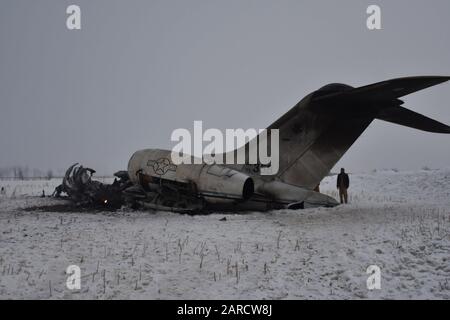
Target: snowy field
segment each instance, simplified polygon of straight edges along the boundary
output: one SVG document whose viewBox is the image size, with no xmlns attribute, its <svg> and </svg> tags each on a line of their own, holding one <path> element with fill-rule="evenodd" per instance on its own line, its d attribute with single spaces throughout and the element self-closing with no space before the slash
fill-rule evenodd
<svg viewBox="0 0 450 320">
<path fill-rule="evenodd" d="M 23 211 L 25 207 L 61 203 L 61 200 L 39 197 L 43 189 L 48 196 L 60 181 L 0 181 L 0 186 L 6 187 L 6 195 L 0 196 L 0 299 L 257 299 L 430 299 L 450 299 L 450 169 L 411 172 L 383 171 L 351 175 L 350 204 L 330 209 L 314 209 L 261 213 L 191 216 L 168 213 L 134 212 L 127 210 L 111 213 L 66 213 Z M 81 290 L 71 291 L 66 288 L 66 267 L 74 264 L 81 268 Z M 368 265 L 378 265 L 381 269 L 381 290 L 368 291 L 366 284 Z M 320 186 L 323 192 L 335 196 L 335 177 L 327 177 Z"/>
</svg>

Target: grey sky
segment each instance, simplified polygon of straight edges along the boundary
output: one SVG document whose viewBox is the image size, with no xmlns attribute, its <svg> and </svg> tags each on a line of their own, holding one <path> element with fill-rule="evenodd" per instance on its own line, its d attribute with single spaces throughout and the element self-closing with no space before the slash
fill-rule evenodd
<svg viewBox="0 0 450 320">
<path fill-rule="evenodd" d="M 18 164 L 41 168 L 65 168 L 77 161 L 106 173 L 125 168 L 132 151 L 148 147 L 171 148 L 170 133 L 177 128 L 192 128 L 194 120 L 203 120 L 205 128 L 264 128 L 284 113 L 308 93 L 330 82 L 340 82 L 358 86 L 400 76 L 419 75 L 450 75 L 450 0 L 420 1 L 403 0 L 391 1 L 316 1 L 215 0 L 145 1 L 35 1 L 1 0 L 0 8 L 0 167 Z M 356 171 L 385 168 L 415 169 L 426 165 L 432 167 L 450 166 L 450 136 L 426 133 L 376 120 L 337 165 Z M 446 83 L 407 97 L 405 107 L 450 124 L 450 84 Z M 383 31 L 370 31 L 365 27 L 366 9 L 369 4 L 381 5 Z M 82 31 L 66 30 L 66 7 L 70 4 L 79 4 L 82 12 Z"/>
</svg>

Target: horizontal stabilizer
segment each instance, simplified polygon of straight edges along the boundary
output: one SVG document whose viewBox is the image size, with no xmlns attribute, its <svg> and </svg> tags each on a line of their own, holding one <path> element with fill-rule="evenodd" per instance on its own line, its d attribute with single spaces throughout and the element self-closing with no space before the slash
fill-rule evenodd
<svg viewBox="0 0 450 320">
<path fill-rule="evenodd" d="M 445 133 L 450 134 L 450 127 L 444 124 L 420 114 L 400 106 L 393 106 L 382 109 L 376 118 L 382 120 L 417 129 L 429 132 L 438 133 Z"/>
<path fill-rule="evenodd" d="M 319 96 L 313 100 L 317 102 L 326 102 L 330 100 L 336 102 L 341 100 L 364 101 L 385 101 L 394 100 L 398 98 L 424 89 L 450 80 L 450 77 L 444 76 L 418 76 L 414 77 L 407 77 L 388 80 L 360 87 L 341 91 Z"/>
</svg>

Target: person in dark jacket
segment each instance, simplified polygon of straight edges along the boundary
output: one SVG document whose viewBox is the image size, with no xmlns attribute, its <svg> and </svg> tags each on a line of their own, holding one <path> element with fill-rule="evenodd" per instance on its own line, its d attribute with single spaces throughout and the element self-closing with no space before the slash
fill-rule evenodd
<svg viewBox="0 0 450 320">
<path fill-rule="evenodd" d="M 349 187 L 350 181 L 349 183 L 349 178 L 348 174 L 345 173 L 345 169 L 341 167 L 341 173 L 338 175 L 337 180 L 337 188 L 339 191 L 340 200 L 341 204 L 344 203 L 348 203 L 348 195 L 347 190 Z"/>
</svg>

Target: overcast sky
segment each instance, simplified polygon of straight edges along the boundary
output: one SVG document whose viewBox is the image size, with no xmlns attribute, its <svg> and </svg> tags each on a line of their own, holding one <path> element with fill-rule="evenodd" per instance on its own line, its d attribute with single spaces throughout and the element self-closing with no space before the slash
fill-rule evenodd
<svg viewBox="0 0 450 320">
<path fill-rule="evenodd" d="M 45 0 L 35 1 L 1 0 L 0 8 L 0 166 L 27 165 L 32 168 L 65 168 L 77 161 L 107 174 L 126 167 L 129 158 L 135 150 L 148 147 L 171 148 L 170 134 L 177 128 L 192 128 L 194 120 L 203 120 L 206 128 L 264 128 L 288 110 L 307 94 L 330 82 L 338 82 L 358 86 L 402 76 L 421 75 L 450 75 L 450 0 L 421 1 L 403 0 L 390 1 L 372 0 L 319 1 L 249 0 L 77 1 Z M 375 168 L 417 169 L 425 166 L 436 167 L 450 167 L 450 136 L 422 132 L 376 120 L 340 161 L 337 166 L 345 166 L 350 171 L 366 171 Z M 406 107 L 450 124 L 450 82 L 405 97 Z M 366 9 L 369 4 L 379 4 L 382 10 L 382 31 L 369 31 L 366 27 Z M 70 31 L 66 28 L 66 6 L 77 3 L 81 8 L 82 30 Z"/>
</svg>

